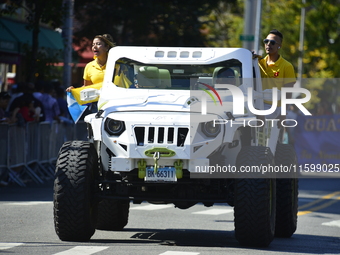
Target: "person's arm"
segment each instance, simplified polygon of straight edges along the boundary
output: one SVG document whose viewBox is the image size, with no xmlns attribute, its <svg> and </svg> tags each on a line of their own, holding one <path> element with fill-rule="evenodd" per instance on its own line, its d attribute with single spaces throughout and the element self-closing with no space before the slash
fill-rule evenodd
<svg viewBox="0 0 340 255">
<path fill-rule="evenodd" d="M 73 90 L 74 88 L 75 87 L 71 86 L 67 88 L 66 91 L 66 92 L 70 92 L 72 88 Z"/>
<path fill-rule="evenodd" d="M 84 78 L 84 85 L 82 86 L 88 86 L 93 84 L 92 81 L 88 80 L 85 80 Z"/>
</svg>

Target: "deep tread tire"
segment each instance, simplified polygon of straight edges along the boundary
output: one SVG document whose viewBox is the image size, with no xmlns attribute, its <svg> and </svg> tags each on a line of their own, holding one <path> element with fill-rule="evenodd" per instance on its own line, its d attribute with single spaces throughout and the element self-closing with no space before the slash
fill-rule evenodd
<svg viewBox="0 0 340 255">
<path fill-rule="evenodd" d="M 93 144 L 85 141 L 72 141 L 64 143 L 60 150 L 56 164 L 54 187 L 54 220 L 55 230 L 59 238 L 64 241 L 88 241 L 95 232 L 95 225 L 97 213 L 97 203 L 95 197 L 96 188 L 95 183 L 98 173 L 98 156 Z"/>
<path fill-rule="evenodd" d="M 121 230 L 127 225 L 130 205 L 129 201 L 119 200 L 112 200 L 104 199 L 99 203 L 98 208 L 98 216 L 97 220 L 96 229 L 103 230 L 119 231 Z"/>
<path fill-rule="evenodd" d="M 235 200 L 234 213 L 235 235 L 236 238 L 241 245 L 259 247 L 266 247 L 270 244 L 274 237 L 275 225 L 276 201 L 276 180 L 273 178 L 260 179 L 262 178 L 244 178 L 235 180 Z M 242 148 L 237 158 L 237 166 L 249 166 L 274 164 L 274 158 L 269 148 L 265 147 L 249 147 L 251 146 Z"/>
<path fill-rule="evenodd" d="M 296 174 L 295 178 L 277 179 L 277 194 L 276 217 L 276 221 L 275 236 L 288 238 L 291 237 L 296 230 L 297 226 L 298 200 L 298 179 Z M 297 164 L 297 159 L 294 147 L 289 144 L 278 144 L 276 150 L 275 157 L 275 161 L 276 165 L 281 165 L 289 167 Z"/>
</svg>

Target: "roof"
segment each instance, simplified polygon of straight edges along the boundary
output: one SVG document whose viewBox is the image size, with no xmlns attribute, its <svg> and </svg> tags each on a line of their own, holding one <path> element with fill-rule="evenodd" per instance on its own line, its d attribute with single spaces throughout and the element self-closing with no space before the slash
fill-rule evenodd
<svg viewBox="0 0 340 255">
<path fill-rule="evenodd" d="M 198 64 L 207 64 L 223 60 L 228 54 L 228 58 L 234 58 L 239 60 L 242 62 L 251 62 L 252 54 L 249 50 L 242 48 L 233 48 L 195 47 L 153 47 L 117 46 L 110 49 L 110 52 L 108 62 L 115 62 L 116 59 L 124 57 L 145 63 L 149 63 L 168 64 L 172 63 L 191 64 L 193 63 Z"/>
</svg>

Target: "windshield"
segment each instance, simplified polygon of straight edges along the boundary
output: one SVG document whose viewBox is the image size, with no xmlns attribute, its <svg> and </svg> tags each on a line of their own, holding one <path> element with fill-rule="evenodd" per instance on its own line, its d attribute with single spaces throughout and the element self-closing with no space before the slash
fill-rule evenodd
<svg viewBox="0 0 340 255">
<path fill-rule="evenodd" d="M 112 82 L 119 87 L 138 89 L 162 89 L 185 90 L 197 90 L 207 85 L 220 89 L 215 84 L 230 84 L 238 86 L 242 84 L 242 66 L 241 62 L 235 59 L 230 59 L 225 61 L 207 65 L 202 65 L 166 64 L 145 64 L 129 59 L 123 58 L 116 61 L 115 69 Z"/>
</svg>

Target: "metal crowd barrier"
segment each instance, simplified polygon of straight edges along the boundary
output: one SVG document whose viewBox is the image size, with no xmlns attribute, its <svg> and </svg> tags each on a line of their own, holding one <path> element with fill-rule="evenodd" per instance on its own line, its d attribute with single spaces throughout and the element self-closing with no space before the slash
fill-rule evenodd
<svg viewBox="0 0 340 255">
<path fill-rule="evenodd" d="M 76 124 L 69 124 L 53 122 L 30 122 L 23 126 L 4 124 L 0 124 L 0 180 L 5 177 L 21 186 L 26 186 L 26 182 L 30 180 L 40 184 L 49 179 L 53 178 L 55 169 L 55 165 L 60 147 L 67 141 L 72 140 L 87 140 L 87 126 L 85 122 L 80 121 Z"/>
</svg>

